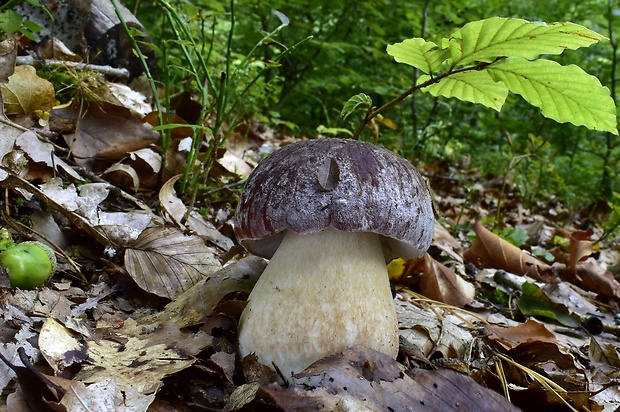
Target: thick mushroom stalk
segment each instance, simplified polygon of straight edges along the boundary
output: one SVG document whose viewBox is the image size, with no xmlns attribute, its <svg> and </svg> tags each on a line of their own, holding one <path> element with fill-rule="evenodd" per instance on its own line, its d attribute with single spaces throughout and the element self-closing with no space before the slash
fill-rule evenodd
<svg viewBox="0 0 620 412">
<path fill-rule="evenodd" d="M 287 380 L 291 375 L 301 371 L 317 360 L 355 345 L 362 345 L 388 354 L 395 358 L 398 352 L 398 325 L 379 235 L 372 233 L 347 233 L 331 228 L 319 232 L 303 235 L 288 231 L 283 240 L 249 297 L 249 302 L 240 320 L 239 350 L 242 357 L 255 352 L 260 362 L 277 368 Z"/>
</svg>

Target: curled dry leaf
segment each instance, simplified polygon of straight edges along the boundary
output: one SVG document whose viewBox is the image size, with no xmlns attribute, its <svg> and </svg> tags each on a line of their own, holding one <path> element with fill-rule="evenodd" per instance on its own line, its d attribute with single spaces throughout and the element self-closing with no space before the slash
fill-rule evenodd
<svg viewBox="0 0 620 412">
<path fill-rule="evenodd" d="M 420 292 L 427 297 L 439 301 L 453 305 L 458 307 L 462 307 L 472 302 L 475 296 L 475 289 L 473 285 L 467 282 L 447 267 L 434 259 L 427 253 L 424 257 L 424 273 L 420 283 Z"/>
<path fill-rule="evenodd" d="M 606 270 L 599 265 L 598 262 L 591 258 L 590 258 L 585 261 L 577 263 L 575 274 L 577 280 L 577 284 L 587 290 L 609 297 L 620 297 L 620 283 L 616 280 L 611 272 Z"/>
<path fill-rule="evenodd" d="M 576 270 L 577 263 L 590 256 L 593 250 L 593 242 L 589 240 L 595 231 L 591 228 L 586 231 L 580 231 L 568 232 L 567 230 L 560 228 L 556 228 L 554 232 L 564 237 L 570 239 L 569 266 L 569 270 L 573 272 Z"/>
<path fill-rule="evenodd" d="M 189 289 L 205 277 L 222 267 L 211 251 L 199 236 L 188 236 L 176 228 L 164 227 L 152 227 L 144 230 L 136 242 L 132 243 L 125 252 L 125 265 L 130 275 L 139 286 L 146 291 L 162 297 L 173 299 L 184 291 Z"/>
<path fill-rule="evenodd" d="M 480 222 L 476 222 L 473 228 L 476 234 L 476 239 L 472 245 L 464 254 L 465 260 L 474 264 L 479 267 L 484 267 L 502 269 L 515 274 L 526 275 L 536 279 L 550 281 L 555 279 L 552 269 L 549 265 L 529 255 L 517 247 L 486 229 Z"/>
<path fill-rule="evenodd" d="M 163 184 L 159 193 L 159 198 L 161 206 L 168 215 L 169 219 L 176 225 L 180 227 L 186 227 L 196 234 L 211 242 L 225 251 L 229 251 L 234 244 L 232 240 L 220 233 L 212 223 L 195 210 L 191 211 L 184 226 L 180 223 L 187 211 L 187 207 L 177 195 L 175 190 L 174 185 L 182 175 L 176 175 Z"/>
</svg>

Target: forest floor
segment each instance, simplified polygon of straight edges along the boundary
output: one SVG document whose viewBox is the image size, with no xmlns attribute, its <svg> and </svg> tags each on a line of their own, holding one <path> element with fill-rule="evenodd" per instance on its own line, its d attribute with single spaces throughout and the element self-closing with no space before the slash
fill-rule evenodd
<svg viewBox="0 0 620 412">
<path fill-rule="evenodd" d="M 16 240 L 37 239 L 48 241 L 56 250 L 60 265 L 50 281 L 32 290 L 12 289 L 5 276 L 0 284 L 0 352 L 6 360 L 0 363 L 1 411 L 35 410 L 98 411 L 375 410 L 439 410 L 620 411 L 619 286 L 613 274 L 618 261 L 617 242 L 611 237 L 596 243 L 603 233 L 598 224 L 606 215 L 594 209 L 570 214 L 559 200 L 546 200 L 526 209 L 509 183 L 452 165 L 418 165 L 433 189 L 438 215 L 433 243 L 425 258 L 389 263 L 400 328 L 400 351 L 397 359 L 358 346 L 316 362 L 304 374 L 319 377 L 312 385 L 278 385 L 272 372 L 251 359 L 239 360 L 236 350 L 236 325 L 248 294 L 266 264 L 264 260 L 246 255 L 232 234 L 232 222 L 240 186 L 263 154 L 295 141 L 259 124 L 247 125 L 232 133 L 212 170 L 213 190 L 197 198 L 191 217 L 182 223 L 188 199 L 177 194 L 173 172 L 160 186 L 152 137 L 126 109 L 93 103 L 77 129 L 54 129 L 56 123 L 72 123 L 68 112 L 53 111 L 51 121 L 43 126 L 30 115 L 2 119 L 0 132 L 14 143 L 4 150 L 16 162 L 2 165 L 4 194 L 2 201 L 3 225 Z M 100 160 L 114 164 L 102 174 Z M 108 124 L 109 116 L 118 116 L 117 122 Z"/>
</svg>

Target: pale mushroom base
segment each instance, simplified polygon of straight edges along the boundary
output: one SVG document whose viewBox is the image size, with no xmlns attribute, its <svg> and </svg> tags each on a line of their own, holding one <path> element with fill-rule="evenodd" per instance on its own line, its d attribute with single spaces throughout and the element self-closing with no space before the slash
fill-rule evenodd
<svg viewBox="0 0 620 412">
<path fill-rule="evenodd" d="M 241 317 L 239 328 L 239 353 L 243 357 L 254 352 L 261 363 L 278 369 L 286 379 L 303 370 L 317 360 L 355 345 L 360 345 L 380 351 L 396 358 L 398 351 L 398 324 L 379 235 L 372 233 L 348 233 L 329 228 L 321 232 L 305 235 L 288 232 L 284 239 L 248 298 L 249 302 Z"/>
</svg>

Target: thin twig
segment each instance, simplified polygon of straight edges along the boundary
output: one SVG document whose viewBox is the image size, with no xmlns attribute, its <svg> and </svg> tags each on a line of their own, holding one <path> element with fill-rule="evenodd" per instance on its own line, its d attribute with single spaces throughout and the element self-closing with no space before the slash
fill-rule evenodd
<svg viewBox="0 0 620 412">
<path fill-rule="evenodd" d="M 35 67 L 52 66 L 63 66 L 82 69 L 85 70 L 91 70 L 99 72 L 104 75 L 124 79 L 129 78 L 129 70 L 122 68 L 117 68 L 105 65 L 98 65 L 87 63 L 75 62 L 52 59 L 38 59 L 32 56 L 18 56 L 16 60 L 16 65 L 30 65 Z"/>
</svg>

